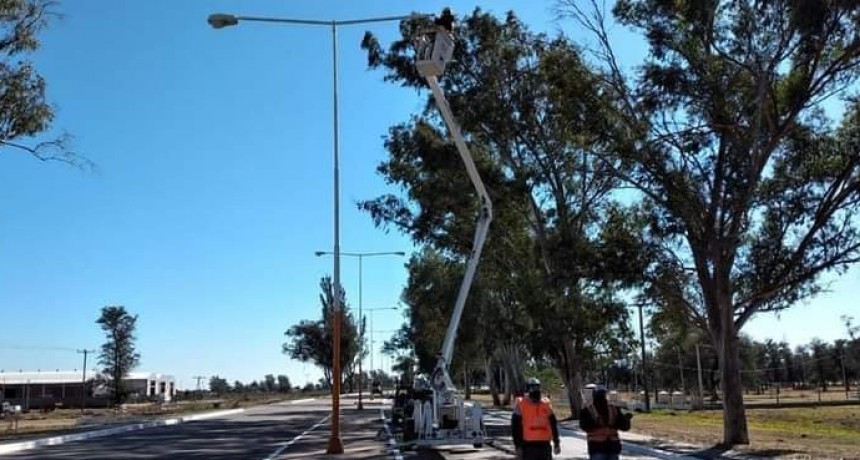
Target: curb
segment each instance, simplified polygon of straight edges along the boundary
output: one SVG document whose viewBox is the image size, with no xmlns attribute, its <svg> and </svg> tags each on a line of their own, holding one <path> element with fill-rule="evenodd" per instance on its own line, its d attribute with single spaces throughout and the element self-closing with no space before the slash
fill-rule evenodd
<svg viewBox="0 0 860 460">
<path fill-rule="evenodd" d="M 120 433 L 161 426 L 173 425 L 240 413 L 245 411 L 245 408 L 235 409 L 203 413 L 168 419 L 155 420 L 146 422 L 124 425 L 116 427 L 71 434 L 5 444 L 0 444 L 0 455 L 27 450 L 39 447 L 59 445 L 70 442 L 109 436 Z"/>
<path fill-rule="evenodd" d="M 399 450 L 397 443 L 391 431 L 387 421 L 384 413 L 384 409 L 380 409 L 380 417 L 385 432 L 387 437 L 387 442 L 389 454 L 391 454 L 394 460 L 404 460 L 403 456 Z"/>
</svg>

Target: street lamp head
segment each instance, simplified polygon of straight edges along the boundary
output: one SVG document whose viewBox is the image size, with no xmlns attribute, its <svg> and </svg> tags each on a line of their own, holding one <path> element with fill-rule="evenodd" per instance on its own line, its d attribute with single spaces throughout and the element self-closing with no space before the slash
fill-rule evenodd
<svg viewBox="0 0 860 460">
<path fill-rule="evenodd" d="M 402 251 L 398 251 L 393 254 L 395 254 L 401 256 L 405 256 L 406 254 L 406 253 Z"/>
<path fill-rule="evenodd" d="M 319 257 L 328 254 L 324 251 L 316 251 L 314 252 L 315 256 Z"/>
<path fill-rule="evenodd" d="M 215 13 L 217 14 L 212 14 L 208 17 L 207 21 L 213 28 L 218 29 L 230 26 L 234 26 L 238 24 L 239 21 L 237 17 L 233 15 L 227 14 Z"/>
</svg>

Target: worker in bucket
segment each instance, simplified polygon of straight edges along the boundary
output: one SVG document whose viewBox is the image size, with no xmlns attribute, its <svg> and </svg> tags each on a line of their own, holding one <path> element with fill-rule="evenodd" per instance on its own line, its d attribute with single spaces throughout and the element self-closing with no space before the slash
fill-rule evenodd
<svg viewBox="0 0 860 460">
<path fill-rule="evenodd" d="M 580 428 L 587 433 L 587 439 L 588 451 L 590 460 L 619 460 L 622 447 L 618 431 L 628 431 L 631 427 L 632 413 L 623 414 L 620 408 L 609 404 L 605 387 L 598 386 L 593 389 L 591 401 L 581 411 L 579 415 Z"/>
<path fill-rule="evenodd" d="M 527 396 L 516 398 L 512 418 L 512 434 L 518 460 L 551 460 L 553 454 L 560 455 L 560 443 L 557 419 L 548 398 L 542 397 L 540 380 L 531 377 L 527 383 Z"/>
</svg>

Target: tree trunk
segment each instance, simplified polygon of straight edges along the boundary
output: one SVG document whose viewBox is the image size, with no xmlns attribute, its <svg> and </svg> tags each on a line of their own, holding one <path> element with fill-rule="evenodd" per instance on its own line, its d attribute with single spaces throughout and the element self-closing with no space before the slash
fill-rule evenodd
<svg viewBox="0 0 860 460">
<path fill-rule="evenodd" d="M 562 357 L 560 365 L 571 411 L 571 418 L 577 419 L 583 406 L 583 402 L 581 390 L 583 386 L 582 366 L 576 351 L 582 348 L 572 340 L 565 340 Z"/>
<path fill-rule="evenodd" d="M 501 401 L 503 406 L 507 406 L 511 404 L 512 396 L 511 380 L 507 375 L 507 371 L 505 367 L 503 367 L 503 374 L 504 378 L 503 387 L 504 393 L 502 401 Z"/>
<path fill-rule="evenodd" d="M 492 360 L 488 359 L 485 362 L 485 366 L 486 380 L 489 387 L 494 407 L 499 407 L 502 405 L 499 393 L 499 386 L 502 382 L 497 382 L 497 378 L 498 374 L 496 366 L 492 366 Z"/>
<path fill-rule="evenodd" d="M 470 375 L 470 370 L 468 366 L 464 366 L 463 371 L 464 396 L 464 400 L 471 400 L 472 390 L 471 380 Z"/>
<path fill-rule="evenodd" d="M 721 301 L 721 317 L 719 333 L 713 335 L 718 343 L 715 343 L 719 356 L 720 382 L 723 397 L 724 431 L 723 443 L 727 445 L 744 445 L 749 444 L 748 428 L 743 399 L 743 388 L 740 369 L 739 342 L 735 328 L 733 310 L 728 295 L 723 295 Z"/>
<path fill-rule="evenodd" d="M 499 357 L 504 370 L 505 382 L 505 394 L 503 404 L 507 405 L 511 404 L 512 395 L 515 392 L 524 390 L 525 384 L 523 360 L 522 355 L 517 347 L 513 346 L 507 346 L 503 348 Z"/>
</svg>

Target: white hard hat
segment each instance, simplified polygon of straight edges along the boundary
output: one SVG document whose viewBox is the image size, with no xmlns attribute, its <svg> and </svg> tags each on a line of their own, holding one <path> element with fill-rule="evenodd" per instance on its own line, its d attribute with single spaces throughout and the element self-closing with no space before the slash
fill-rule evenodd
<svg viewBox="0 0 860 460">
<path fill-rule="evenodd" d="M 541 385 L 540 381 L 536 378 L 529 378 L 527 382 L 527 386 L 539 386 Z"/>
</svg>

